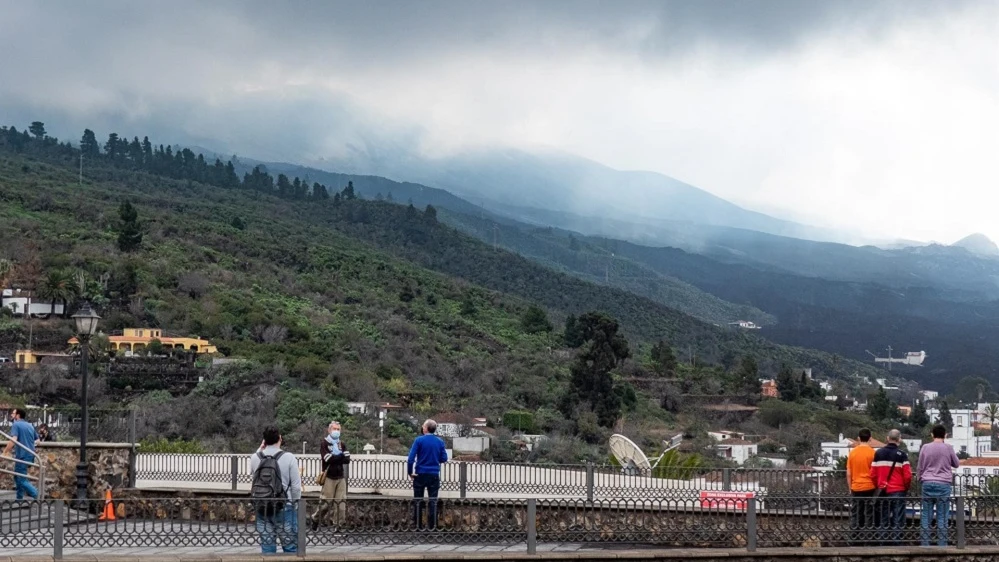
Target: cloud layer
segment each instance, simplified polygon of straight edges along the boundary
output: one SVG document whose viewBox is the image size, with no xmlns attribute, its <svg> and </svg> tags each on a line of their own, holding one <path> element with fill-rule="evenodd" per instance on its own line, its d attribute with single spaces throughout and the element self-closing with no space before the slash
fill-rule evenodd
<svg viewBox="0 0 999 562">
<path fill-rule="evenodd" d="M 198 142 L 253 156 L 308 161 L 344 154 L 348 145 L 369 150 L 415 150 L 430 158 L 482 146 L 557 147 L 619 168 L 660 171 L 747 205 L 822 224 L 908 238 L 951 240 L 977 229 L 999 239 L 992 211 L 999 203 L 996 156 L 999 152 L 999 6 L 996 2 L 863 1 L 601 2 L 593 1 L 495 2 L 177 2 L 163 3 L 89 2 L 49 4 L 0 0 L 0 122 L 22 124 L 33 117 L 46 121 L 57 135 L 77 137 L 82 126 L 131 135 L 152 132 L 168 141 Z"/>
</svg>

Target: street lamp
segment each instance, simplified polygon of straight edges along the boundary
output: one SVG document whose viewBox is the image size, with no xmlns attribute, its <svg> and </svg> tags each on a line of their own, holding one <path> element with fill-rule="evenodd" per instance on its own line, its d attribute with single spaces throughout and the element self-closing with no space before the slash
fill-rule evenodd
<svg viewBox="0 0 999 562">
<path fill-rule="evenodd" d="M 85 504 L 87 497 L 88 472 L 87 453 L 86 449 L 89 423 L 88 404 L 88 375 L 89 343 L 90 339 L 95 333 L 100 317 L 94 312 L 89 303 L 85 302 L 77 313 L 72 316 L 76 323 L 78 337 L 81 353 L 81 369 L 82 373 L 81 396 L 82 418 L 80 444 L 80 458 L 76 468 L 77 484 L 77 499 L 81 504 Z"/>
</svg>

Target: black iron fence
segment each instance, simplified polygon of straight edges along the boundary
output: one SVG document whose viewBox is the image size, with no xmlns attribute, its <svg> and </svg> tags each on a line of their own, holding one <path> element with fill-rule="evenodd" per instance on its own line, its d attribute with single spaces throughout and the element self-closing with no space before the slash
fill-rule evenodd
<svg viewBox="0 0 999 562">
<path fill-rule="evenodd" d="M 120 443 L 125 442 L 134 443 L 136 436 L 136 414 L 134 410 L 114 410 L 96 409 L 89 411 L 88 440 L 92 442 L 102 441 Z M 36 428 L 42 424 L 46 425 L 53 436 L 60 441 L 75 441 L 80 439 L 82 425 L 81 410 L 77 408 L 55 407 L 29 407 L 27 411 L 29 420 Z M 0 430 L 10 426 L 10 408 L 0 408 Z"/>
<path fill-rule="evenodd" d="M 767 499 L 751 498 L 735 501 L 708 503 L 691 500 L 586 500 L 546 499 L 502 500 L 438 499 L 435 519 L 426 505 L 415 508 L 414 500 L 379 498 L 349 499 L 340 503 L 324 500 L 299 500 L 274 513 L 262 515 L 252 500 L 207 498 L 133 499 L 89 502 L 83 506 L 58 500 L 25 502 L 15 507 L 27 515 L 0 521 L 0 546 L 13 555 L 20 549 L 51 549 L 57 559 L 67 550 L 85 552 L 90 549 L 168 547 L 259 547 L 263 535 L 275 536 L 278 544 L 292 545 L 300 555 L 312 549 L 357 545 L 474 544 L 520 546 L 532 554 L 540 544 L 561 543 L 619 544 L 679 548 L 742 548 L 752 552 L 758 548 L 944 544 L 954 547 L 999 545 L 999 495 L 948 498 L 949 514 L 940 519 L 942 527 L 922 526 L 920 498 L 882 498 L 870 501 L 876 516 L 861 525 L 851 518 L 851 512 L 833 513 L 824 511 L 809 497 L 790 498 L 790 505 L 773 507 Z M 9 514 L 15 506 L 0 502 L 0 513 Z M 856 499 L 841 495 L 836 500 L 848 505 Z"/>
<path fill-rule="evenodd" d="M 845 473 L 841 471 L 806 469 L 769 469 L 718 467 L 684 468 L 657 467 L 654 471 L 627 471 L 619 467 L 588 465 L 552 465 L 468 462 L 450 462 L 442 465 L 441 490 L 443 496 L 458 498 L 522 498 L 531 497 L 553 499 L 697 499 L 714 492 L 750 493 L 773 500 L 781 498 L 823 498 L 825 509 L 836 510 L 836 496 L 849 496 Z M 142 487 L 227 487 L 233 491 L 250 484 L 249 455 L 203 454 L 160 454 L 139 452 L 136 463 L 136 481 Z M 347 468 L 348 489 L 353 493 L 389 494 L 411 490 L 412 484 L 406 473 L 406 461 L 402 459 L 380 459 L 356 454 Z M 953 495 L 960 496 L 999 494 L 999 476 L 980 474 L 955 474 L 953 482 Z M 304 486 L 314 486 L 321 467 L 318 455 L 296 455 Z M 909 496 L 921 496 L 920 483 L 914 480 Z"/>
</svg>

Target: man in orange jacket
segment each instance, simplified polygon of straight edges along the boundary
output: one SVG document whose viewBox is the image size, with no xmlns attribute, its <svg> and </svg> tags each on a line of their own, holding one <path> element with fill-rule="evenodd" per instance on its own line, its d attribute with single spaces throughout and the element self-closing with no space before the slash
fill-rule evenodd
<svg viewBox="0 0 999 562">
<path fill-rule="evenodd" d="M 880 539 L 884 545 L 896 544 L 900 541 L 905 520 L 905 497 L 912 480 L 911 467 L 906 453 L 900 449 L 901 435 L 899 430 L 893 429 L 888 433 L 886 446 L 876 451 L 871 468 L 871 477 L 875 484 L 877 497 L 877 508 L 880 513 Z"/>
<path fill-rule="evenodd" d="M 850 452 L 847 460 L 846 469 L 847 483 L 850 489 L 852 498 L 851 505 L 851 540 L 853 545 L 858 546 L 872 544 L 876 527 L 875 511 L 873 498 L 876 490 L 875 483 L 871 476 L 871 469 L 875 454 L 875 450 L 870 446 L 871 430 L 863 427 L 858 433 L 859 442 Z"/>
</svg>

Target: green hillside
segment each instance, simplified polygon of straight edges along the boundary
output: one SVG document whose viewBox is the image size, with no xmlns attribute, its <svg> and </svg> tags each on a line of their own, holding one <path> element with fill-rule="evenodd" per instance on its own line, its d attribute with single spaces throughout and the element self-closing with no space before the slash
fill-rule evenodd
<svg viewBox="0 0 999 562">
<path fill-rule="evenodd" d="M 777 319 L 753 306 L 740 305 L 725 301 L 692 285 L 624 257 L 617 255 L 616 242 L 611 240 L 601 244 L 549 228 L 534 227 L 455 212 L 441 212 L 442 220 L 482 240 L 510 250 L 552 268 L 595 283 L 622 289 L 688 314 L 704 321 L 722 326 L 737 320 L 748 320 L 762 326 L 773 324 Z"/>
<path fill-rule="evenodd" d="M 0 139 L 0 256 L 15 264 L 9 283 L 65 298 L 70 305 L 85 298 L 99 305 L 105 332 L 132 326 L 157 326 L 171 333 L 208 337 L 227 355 L 249 361 L 211 369 L 206 380 L 190 393 L 175 395 L 159 390 L 132 399 L 142 410 L 142 435 L 203 440 L 213 449 L 240 449 L 252 443 L 261 426 L 276 419 L 290 441 L 315 439 L 330 418 L 346 418 L 345 400 L 405 402 L 415 415 L 458 414 L 499 420 L 509 411 L 529 411 L 536 430 L 563 437 L 572 446 L 552 446 L 547 458 L 564 461 L 603 455 L 582 442 L 603 443 L 608 431 L 587 414 L 565 416 L 565 397 L 576 383 L 570 371 L 577 352 L 564 346 L 561 334 L 545 330 L 531 304 L 541 305 L 556 327 L 568 316 L 601 310 L 616 319 L 631 345 L 631 357 L 614 369 L 613 393 L 620 397 L 622 423 L 632 434 L 652 436 L 685 423 L 675 405 L 683 392 L 742 393 L 743 383 L 732 367 L 740 356 L 755 355 L 765 375 L 783 364 L 812 367 L 817 374 L 846 379 L 851 373 L 873 374 L 869 367 L 810 350 L 779 346 L 759 337 L 714 326 L 624 290 L 596 285 L 486 244 L 438 222 L 435 210 L 354 198 L 349 189 L 301 189 L 299 180 L 248 173 L 241 182 L 220 161 L 213 166 L 194 156 L 145 151 L 135 138 L 132 152 L 88 147 L 82 186 L 77 179 L 78 151 L 51 139 L 3 130 Z M 698 366 L 680 365 L 672 375 L 682 383 L 671 402 L 637 392 L 627 380 L 667 376 L 651 365 L 647 345 L 663 338 Z M 137 212 L 143 240 L 133 251 L 122 251 L 120 206 L 127 199 Z M 8 386 L 29 399 L 50 396 L 51 381 L 24 376 Z M 396 449 L 414 435 L 407 419 L 402 416 L 389 424 L 387 446 Z M 355 439 L 377 439 L 377 425 L 348 418 L 348 429 Z M 121 402 L 106 384 L 94 399 L 107 406 Z"/>
</svg>

